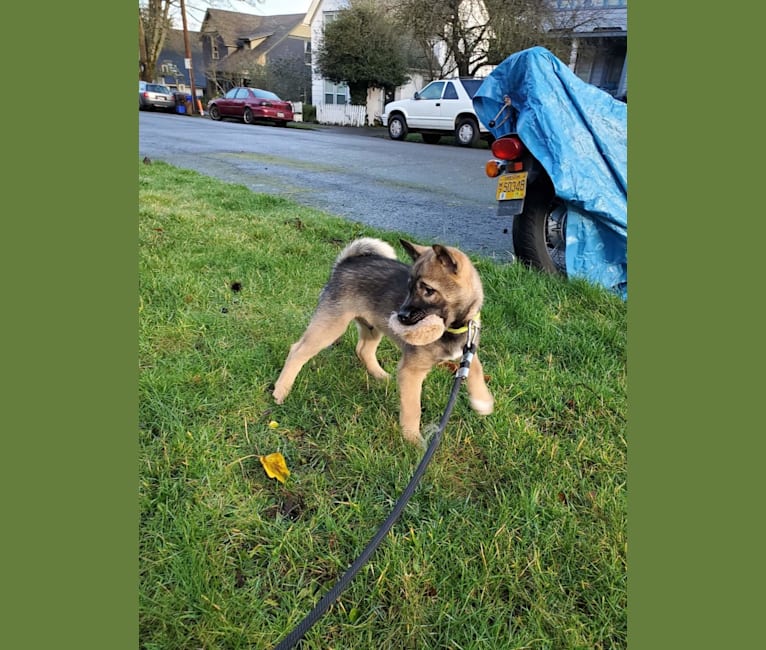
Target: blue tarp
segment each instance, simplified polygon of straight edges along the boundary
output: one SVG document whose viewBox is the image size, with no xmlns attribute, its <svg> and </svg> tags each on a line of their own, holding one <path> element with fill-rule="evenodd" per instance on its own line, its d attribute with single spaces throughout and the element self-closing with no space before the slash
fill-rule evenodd
<svg viewBox="0 0 766 650">
<path fill-rule="evenodd" d="M 581 80 L 546 48 L 534 47 L 509 56 L 484 80 L 473 99 L 474 108 L 480 120 L 488 127 L 503 106 L 503 97 L 507 95 L 511 98 L 513 118 L 489 129 L 496 138 L 515 131 L 527 148 L 540 162 L 552 180 L 557 196 L 567 204 L 566 253 L 567 274 L 571 277 L 582 277 L 608 288 L 627 299 L 627 105 L 596 87 Z"/>
</svg>

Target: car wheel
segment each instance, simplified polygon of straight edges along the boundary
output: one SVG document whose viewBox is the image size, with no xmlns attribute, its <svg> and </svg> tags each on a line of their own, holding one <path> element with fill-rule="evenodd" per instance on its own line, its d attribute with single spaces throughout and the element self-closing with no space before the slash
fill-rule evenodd
<svg viewBox="0 0 766 650">
<path fill-rule="evenodd" d="M 405 139 L 408 133 L 406 122 L 401 115 L 395 115 L 389 118 L 388 127 L 388 131 L 389 135 L 392 140 L 401 140 Z"/>
<path fill-rule="evenodd" d="M 244 110 L 243 115 L 243 120 L 245 124 L 252 124 L 253 122 L 253 115 L 251 109 L 250 109 L 246 107 Z"/>
<path fill-rule="evenodd" d="M 473 118 L 467 117 L 463 117 L 458 120 L 455 130 L 455 140 L 458 145 L 469 147 L 474 146 L 478 143 L 480 134 L 478 124 Z"/>
<path fill-rule="evenodd" d="M 425 133 L 421 135 L 423 140 L 426 144 L 438 144 L 441 138 L 440 134 L 431 134 Z"/>
<path fill-rule="evenodd" d="M 217 121 L 221 119 L 221 117 L 219 109 L 216 105 L 212 105 L 209 109 L 209 115 L 211 119 Z"/>
</svg>

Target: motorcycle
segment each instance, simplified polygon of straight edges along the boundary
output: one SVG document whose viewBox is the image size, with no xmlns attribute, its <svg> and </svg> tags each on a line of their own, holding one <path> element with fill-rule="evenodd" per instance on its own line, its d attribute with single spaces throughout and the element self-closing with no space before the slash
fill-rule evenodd
<svg viewBox="0 0 766 650">
<path fill-rule="evenodd" d="M 510 218 L 512 238 L 512 253 L 527 265 L 554 274 L 566 275 L 566 234 L 567 206 L 556 196 L 553 183 L 542 165 L 528 150 L 517 133 L 513 132 L 494 140 L 491 145 L 492 159 L 485 164 L 485 172 L 488 177 L 498 179 L 496 188 L 497 212 L 498 217 Z M 502 109 L 487 125 L 492 128 L 513 117 L 510 97 L 505 95 Z"/>
<path fill-rule="evenodd" d="M 531 266 L 570 278 L 578 277 L 602 286 L 627 299 L 627 105 L 604 91 L 578 78 L 568 66 L 545 48 L 537 46 L 509 55 L 484 80 L 472 98 L 476 114 L 496 139 L 491 146 L 493 159 L 485 164 L 486 175 L 496 179 L 497 214 L 509 221 L 514 256 Z"/>
</svg>

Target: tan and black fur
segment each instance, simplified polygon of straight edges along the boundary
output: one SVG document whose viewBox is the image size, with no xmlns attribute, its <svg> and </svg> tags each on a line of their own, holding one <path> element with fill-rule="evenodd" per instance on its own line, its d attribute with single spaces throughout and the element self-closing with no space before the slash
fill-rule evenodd
<svg viewBox="0 0 766 650">
<path fill-rule="evenodd" d="M 410 266 L 399 261 L 391 245 L 377 239 L 361 238 L 350 243 L 337 257 L 329 279 L 319 296 L 318 305 L 304 334 L 291 348 L 273 391 L 274 400 L 280 405 L 289 394 L 295 379 L 304 364 L 343 335 L 351 321 L 355 321 L 359 335 L 355 352 L 373 378 L 386 379 L 390 376 L 378 363 L 375 352 L 384 334 L 394 341 L 402 352 L 397 375 L 400 398 L 400 424 L 405 438 L 415 444 L 424 445 L 420 427 L 422 383 L 431 369 L 440 362 L 460 358 L 468 333 L 451 333 L 446 329 L 459 329 L 478 315 L 483 303 L 483 289 L 478 273 L 466 255 L 455 248 L 438 245 L 422 246 L 400 240 L 414 263 Z M 479 356 L 475 353 L 467 380 L 467 387 L 471 405 L 479 414 L 492 413 L 494 400 L 486 385 Z M 426 317 L 433 321 L 433 315 L 442 320 L 444 330 L 437 340 L 421 345 L 409 344 L 406 334 L 409 329 L 415 330 Z"/>
</svg>

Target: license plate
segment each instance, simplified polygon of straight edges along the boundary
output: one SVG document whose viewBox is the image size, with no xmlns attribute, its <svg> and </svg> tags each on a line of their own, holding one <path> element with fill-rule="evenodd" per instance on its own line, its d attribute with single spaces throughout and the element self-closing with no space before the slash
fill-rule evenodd
<svg viewBox="0 0 766 650">
<path fill-rule="evenodd" d="M 520 172 L 518 173 L 504 174 L 498 178 L 498 183 L 496 193 L 496 200 L 500 201 L 518 199 L 525 199 L 527 179 L 527 172 Z"/>
<path fill-rule="evenodd" d="M 282 112 L 277 112 L 277 116 L 280 117 L 280 118 L 285 116 L 286 115 Z"/>
</svg>

